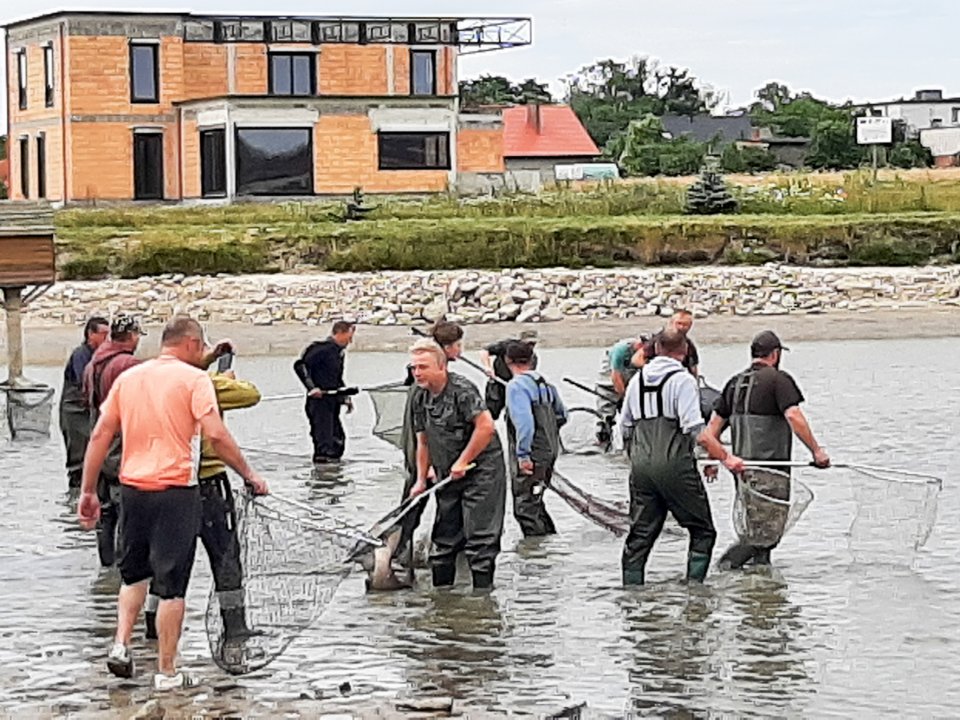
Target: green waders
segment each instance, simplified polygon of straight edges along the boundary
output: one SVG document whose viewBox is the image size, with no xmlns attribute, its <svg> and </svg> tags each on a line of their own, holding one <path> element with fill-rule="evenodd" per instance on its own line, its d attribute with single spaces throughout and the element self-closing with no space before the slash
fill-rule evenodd
<svg viewBox="0 0 960 720">
<path fill-rule="evenodd" d="M 516 431 L 508 415 L 507 422 L 508 452 L 514 515 L 525 537 L 545 536 L 556 533 L 555 525 L 546 508 L 543 498 L 543 491 L 552 478 L 554 466 L 559 453 L 559 430 L 557 417 L 553 406 L 556 390 L 541 377 L 528 376 L 536 383 L 539 401 L 530 403 L 535 425 L 531 456 L 534 466 L 533 475 L 520 474 L 516 450 Z"/>
<path fill-rule="evenodd" d="M 749 413 L 751 395 L 755 385 L 755 370 L 751 369 L 737 376 L 730 420 L 733 453 L 747 461 L 790 461 L 792 448 L 792 431 L 788 422 L 782 415 L 759 415 Z M 725 551 L 718 564 L 722 569 L 737 569 L 751 561 L 756 564 L 765 565 L 770 563 L 770 553 L 780 540 L 772 545 L 761 547 L 742 542 L 738 542 Z M 748 494 L 746 502 L 756 506 L 747 508 L 748 516 L 761 519 L 766 527 L 784 527 L 787 521 L 788 509 L 782 506 L 764 502 Z M 756 490 L 764 495 L 782 500 L 790 500 L 789 470 L 781 467 L 776 467 L 787 476 L 769 475 L 764 478 L 762 487 L 756 486 Z M 736 477 L 736 483 L 745 482 L 744 478 Z"/>
<path fill-rule="evenodd" d="M 676 370 L 667 374 L 657 386 L 644 385 L 643 374 L 639 376 L 641 418 L 636 420 L 631 437 L 630 512 L 631 525 L 622 555 L 623 581 L 625 585 L 642 585 L 645 580 L 645 567 L 654 543 L 661 533 L 668 511 L 690 534 L 686 579 L 702 582 L 706 575 L 716 537 L 708 498 L 696 465 L 693 438 L 683 433 L 678 420 L 663 416 L 663 388 L 671 376 L 686 370 Z M 654 394 L 656 399 L 656 414 L 648 417 L 644 408 L 647 394 Z"/>
</svg>

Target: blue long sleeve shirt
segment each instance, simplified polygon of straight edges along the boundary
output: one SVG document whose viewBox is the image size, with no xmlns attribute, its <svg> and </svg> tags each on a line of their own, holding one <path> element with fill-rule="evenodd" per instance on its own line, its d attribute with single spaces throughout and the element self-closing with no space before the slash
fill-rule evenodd
<svg viewBox="0 0 960 720">
<path fill-rule="evenodd" d="M 535 431 L 535 421 L 532 404 L 536 402 L 551 403 L 560 425 L 567 420 L 567 411 L 558 393 L 554 388 L 552 402 L 547 388 L 539 386 L 535 380 L 541 376 L 532 370 L 516 376 L 506 385 L 506 408 L 515 429 L 516 441 L 516 455 L 519 460 L 526 460 L 530 458 Z"/>
</svg>

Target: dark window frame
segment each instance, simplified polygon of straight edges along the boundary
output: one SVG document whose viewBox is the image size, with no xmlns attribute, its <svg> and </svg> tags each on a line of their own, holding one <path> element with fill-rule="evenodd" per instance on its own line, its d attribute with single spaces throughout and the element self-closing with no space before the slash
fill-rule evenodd
<svg viewBox="0 0 960 720">
<path fill-rule="evenodd" d="M 312 97 L 317 95 L 317 53 L 309 51 L 269 51 L 268 56 L 268 95 L 279 97 Z M 294 57 L 306 57 L 309 62 L 309 70 L 310 74 L 309 81 L 310 88 L 308 93 L 294 93 Z M 290 75 L 289 79 L 291 92 L 287 93 L 278 93 L 275 89 L 275 77 L 274 60 L 278 57 L 287 57 L 290 61 Z"/>
<path fill-rule="evenodd" d="M 165 159 L 164 132 L 161 130 L 134 130 L 132 139 L 133 147 L 133 160 L 132 164 L 133 180 L 133 199 L 139 201 L 155 201 L 165 199 L 165 185 L 166 181 L 165 172 Z M 136 146 L 138 139 L 144 137 L 158 137 L 160 142 L 159 187 L 158 194 L 154 195 L 137 195 L 137 189 L 138 185 L 137 178 L 137 169 L 138 171 Z"/>
<path fill-rule="evenodd" d="M 130 102 L 136 104 L 159 104 L 161 91 L 160 86 L 160 44 L 157 42 L 147 42 L 131 41 L 129 44 L 129 64 L 128 73 L 130 85 Z M 134 58 L 135 50 L 139 48 L 148 48 L 152 50 L 153 58 L 153 67 L 154 95 L 150 98 L 138 98 L 136 92 L 134 65 Z"/>
<path fill-rule="evenodd" d="M 53 107 L 54 103 L 55 73 L 53 45 L 48 44 L 43 46 L 44 70 L 44 91 L 45 107 Z"/>
<path fill-rule="evenodd" d="M 18 96 L 18 106 L 20 110 L 26 110 L 28 107 L 28 72 L 27 53 L 25 47 L 16 52 L 17 58 Z"/>
<path fill-rule="evenodd" d="M 237 196 L 264 197 L 303 197 L 315 195 L 316 171 L 316 155 L 317 149 L 313 129 L 309 127 L 285 126 L 276 127 L 270 126 L 236 126 L 233 128 L 234 136 L 235 158 L 234 166 L 235 192 Z M 246 192 L 243 188 L 240 175 L 241 171 L 241 141 L 240 134 L 245 131 L 298 131 L 307 133 L 307 145 L 310 154 L 309 179 L 309 190 L 305 192 L 257 193 Z"/>
<path fill-rule="evenodd" d="M 436 132 L 417 132 L 382 132 L 378 133 L 377 149 L 378 153 L 378 170 L 383 171 L 407 170 L 448 171 L 452 168 L 450 155 L 451 135 L 450 131 Z M 419 137 L 425 141 L 431 138 L 442 138 L 444 162 L 433 165 L 397 164 L 384 165 L 384 140 L 399 136 L 408 138 Z"/>
<path fill-rule="evenodd" d="M 35 149 L 37 169 L 37 199 L 46 199 L 47 193 L 47 182 L 46 162 L 47 158 L 46 147 L 46 137 L 45 133 L 38 133 L 35 143 Z"/>
<path fill-rule="evenodd" d="M 436 50 L 419 49 L 411 48 L 410 53 L 410 95 L 421 97 L 432 97 L 437 95 L 438 85 L 438 54 Z M 415 92 L 416 67 L 415 58 L 416 55 L 427 55 L 431 56 L 432 73 L 431 92 L 427 93 L 421 93 Z"/>
<path fill-rule="evenodd" d="M 199 132 L 200 148 L 201 198 L 219 198 L 226 197 L 228 192 L 227 181 L 226 144 L 226 127 L 208 128 Z M 208 161 L 205 152 L 206 145 L 204 137 L 219 134 L 221 139 L 222 165 L 216 172 L 212 170 L 208 173 Z M 209 189 L 207 180 L 210 174 L 219 174 L 222 184 L 222 190 L 218 188 Z"/>
<path fill-rule="evenodd" d="M 29 136 L 25 135 L 18 138 L 18 150 L 20 158 L 20 184 L 21 194 L 24 199 L 29 199 L 30 195 L 29 154 Z"/>
</svg>

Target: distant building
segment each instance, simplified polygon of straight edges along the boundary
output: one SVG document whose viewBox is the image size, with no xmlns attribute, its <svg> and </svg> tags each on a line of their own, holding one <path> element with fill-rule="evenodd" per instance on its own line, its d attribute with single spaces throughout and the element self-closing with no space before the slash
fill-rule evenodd
<svg viewBox="0 0 960 720">
<path fill-rule="evenodd" d="M 960 127 L 960 97 L 945 97 L 940 89 L 918 90 L 913 98 L 863 104 L 858 107 L 866 110 L 875 116 L 888 117 L 906 122 L 908 136 L 918 137 L 921 131 L 932 128 Z"/>
<path fill-rule="evenodd" d="M 665 132 L 671 140 L 686 136 L 695 141 L 708 144 L 716 141 L 718 145 L 711 149 L 715 152 L 720 151 L 729 144 L 739 141 L 751 139 L 752 125 L 750 116 L 745 114 L 736 116 L 714 116 L 706 114 L 686 115 L 668 115 L 662 116 L 661 121 Z"/>
<path fill-rule="evenodd" d="M 9 171 L 9 158 L 0 160 L 0 185 L 6 189 L 9 197 L 10 184 Z"/>
<path fill-rule="evenodd" d="M 569 106 L 530 104 L 503 109 L 502 113 L 504 129 L 504 155 L 507 173 L 513 184 L 523 189 L 532 190 L 555 181 L 557 165 L 589 162 L 600 155 L 600 151 L 575 113 Z"/>
<path fill-rule="evenodd" d="M 755 147 L 769 151 L 774 157 L 778 165 L 786 166 L 798 169 L 804 166 L 811 143 L 811 138 L 779 136 L 774 135 L 770 128 L 752 128 L 748 139 L 737 143 L 741 147 Z"/>
<path fill-rule="evenodd" d="M 960 166 L 960 127 L 921 129 L 919 139 L 921 144 L 930 150 L 935 166 L 940 168 Z"/>
<path fill-rule="evenodd" d="M 522 18 L 289 16 L 224 16 L 158 12 L 67 11 L 50 13 L 5 25 L 11 198 L 72 202 L 92 200 L 161 200 L 349 194 L 356 186 L 369 193 L 426 193 L 446 191 L 475 176 L 504 175 L 503 126 L 499 114 L 478 117 L 459 111 L 457 58 L 465 53 L 530 44 L 530 19 Z"/>
</svg>

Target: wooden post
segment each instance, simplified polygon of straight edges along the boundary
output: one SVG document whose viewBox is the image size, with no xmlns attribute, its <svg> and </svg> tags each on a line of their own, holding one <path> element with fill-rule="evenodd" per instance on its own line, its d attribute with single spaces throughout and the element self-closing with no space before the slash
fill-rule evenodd
<svg viewBox="0 0 960 720">
<path fill-rule="evenodd" d="M 22 317 L 21 312 L 22 306 L 21 287 L 3 287 L 3 304 L 5 309 L 8 353 L 8 373 L 7 386 L 15 387 L 23 382 L 23 350 Z"/>
</svg>

